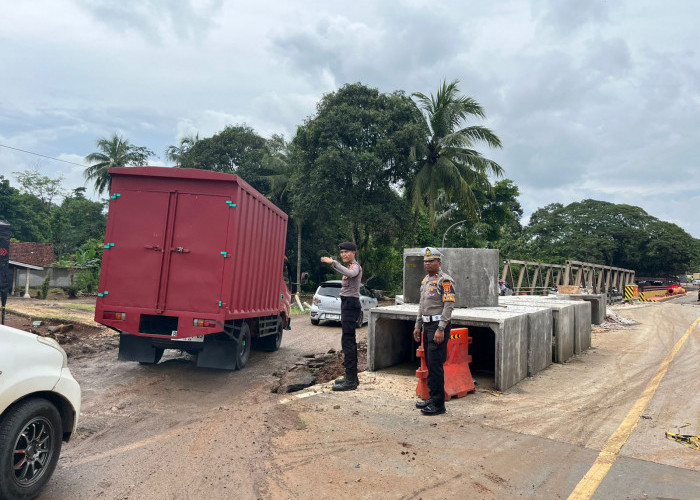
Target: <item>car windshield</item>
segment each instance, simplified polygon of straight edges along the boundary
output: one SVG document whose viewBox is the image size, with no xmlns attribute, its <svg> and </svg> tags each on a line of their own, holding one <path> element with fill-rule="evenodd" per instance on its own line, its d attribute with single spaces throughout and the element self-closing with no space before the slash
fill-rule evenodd
<svg viewBox="0 0 700 500">
<path fill-rule="evenodd" d="M 317 294 L 319 295 L 331 297 L 340 297 L 340 286 L 324 285 L 319 287 Z"/>
</svg>

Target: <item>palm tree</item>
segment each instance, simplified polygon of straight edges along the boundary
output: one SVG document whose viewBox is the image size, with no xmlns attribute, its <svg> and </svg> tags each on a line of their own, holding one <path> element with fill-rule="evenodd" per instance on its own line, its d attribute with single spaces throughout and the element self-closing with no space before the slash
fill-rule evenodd
<svg viewBox="0 0 700 500">
<path fill-rule="evenodd" d="M 95 190 L 101 195 L 106 189 L 109 193 L 111 186 L 111 177 L 108 171 L 110 167 L 140 166 L 145 165 L 149 157 L 155 156 L 154 152 L 144 147 L 132 145 L 128 140 L 115 133 L 114 133 L 110 139 L 100 138 L 95 142 L 99 151 L 88 154 L 85 158 L 86 161 L 94 164 L 87 167 L 84 173 L 86 181 L 94 181 Z"/>
<path fill-rule="evenodd" d="M 195 135 L 186 136 L 181 138 L 178 146 L 172 145 L 168 146 L 165 152 L 165 159 L 174 162 L 176 167 L 180 167 L 183 155 L 187 153 L 199 140 L 199 136 L 197 132 Z"/>
<path fill-rule="evenodd" d="M 484 157 L 477 151 L 473 149 L 475 143 L 484 142 L 492 147 L 502 147 L 500 139 L 488 128 L 480 126 L 470 126 L 462 127 L 463 122 L 472 117 L 485 118 L 484 110 L 476 100 L 470 97 L 460 95 L 457 80 L 448 85 L 445 80 L 435 96 L 428 97 L 421 93 L 413 93 L 425 117 L 430 136 L 427 138 L 426 155 L 418 161 L 419 165 L 413 187 L 413 204 L 417 212 L 427 206 L 431 230 L 434 229 L 436 220 L 436 204 L 442 192 L 450 202 L 456 203 L 472 217 L 477 217 L 477 204 L 472 187 L 488 185 L 487 174 L 502 175 L 503 170 L 497 163 Z"/>
<path fill-rule="evenodd" d="M 288 146 L 283 143 L 280 150 L 265 155 L 262 161 L 263 167 L 270 173 L 263 177 L 270 183 L 270 192 L 268 196 L 273 202 L 280 203 L 285 200 L 289 201 L 291 205 L 291 214 L 297 230 L 297 277 L 296 275 L 297 294 L 301 293 L 301 247 L 302 239 L 303 217 L 295 207 L 290 193 L 295 181 L 296 169 L 291 160 L 287 151 Z"/>
</svg>

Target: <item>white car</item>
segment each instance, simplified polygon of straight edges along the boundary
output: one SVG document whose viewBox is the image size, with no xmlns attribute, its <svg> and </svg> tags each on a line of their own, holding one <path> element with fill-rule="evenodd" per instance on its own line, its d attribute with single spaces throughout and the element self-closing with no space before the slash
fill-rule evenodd
<svg viewBox="0 0 700 500">
<path fill-rule="evenodd" d="M 700 285 L 700 278 L 696 278 L 692 280 L 692 284 L 695 285 Z"/>
<path fill-rule="evenodd" d="M 68 368 L 66 353 L 55 340 L 39 336 L 0 324 L 0 499 L 28 499 L 37 497 L 53 473 L 59 457 L 63 441 L 68 441 L 77 428 L 81 404 L 81 394 L 79 385 Z"/>
<path fill-rule="evenodd" d="M 341 307 L 340 290 L 342 286 L 342 280 L 332 280 L 321 283 L 314 294 L 310 311 L 310 320 L 313 325 L 318 325 L 322 320 L 335 321 L 340 321 Z M 371 291 L 364 285 L 360 285 L 360 295 L 361 311 L 357 323 L 358 328 L 369 320 L 369 310 L 378 305 L 378 294 Z"/>
</svg>

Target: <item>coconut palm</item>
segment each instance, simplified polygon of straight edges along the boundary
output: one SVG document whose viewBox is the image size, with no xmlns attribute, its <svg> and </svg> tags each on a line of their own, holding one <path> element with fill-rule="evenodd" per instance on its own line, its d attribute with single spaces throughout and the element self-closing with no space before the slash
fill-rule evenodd
<svg viewBox="0 0 700 500">
<path fill-rule="evenodd" d="M 485 118 L 484 110 L 476 100 L 470 97 L 460 95 L 457 80 L 449 84 L 443 83 L 436 96 L 413 93 L 425 118 L 430 135 L 427 139 L 425 156 L 418 161 L 418 169 L 413 185 L 413 205 L 417 211 L 427 207 L 431 229 L 434 229 L 436 220 L 436 204 L 441 193 L 471 216 L 476 217 L 477 204 L 472 188 L 483 187 L 487 174 L 502 175 L 502 168 L 495 162 L 484 157 L 473 148 L 475 143 L 484 142 L 491 147 L 501 147 L 501 141 L 490 129 L 480 126 L 463 126 L 464 122 L 473 117 Z"/>
<path fill-rule="evenodd" d="M 111 177 L 108 171 L 110 167 L 140 166 L 145 165 L 149 158 L 155 156 L 155 153 L 145 147 L 132 145 L 128 140 L 115 133 L 114 133 L 110 139 L 104 138 L 99 138 L 96 143 L 99 151 L 88 154 L 84 160 L 93 164 L 86 168 L 84 174 L 86 181 L 93 181 L 95 189 L 98 194 L 102 194 L 106 189 L 109 193 L 111 186 Z"/>
<path fill-rule="evenodd" d="M 297 294 L 301 293 L 301 247 L 302 239 L 303 217 L 295 207 L 290 193 L 296 179 L 296 169 L 291 159 L 287 150 L 288 146 L 283 142 L 278 151 L 266 154 L 262 161 L 263 166 L 268 173 L 264 177 L 269 183 L 270 187 L 269 198 L 276 203 L 288 202 L 291 206 L 291 215 L 297 230 L 297 277 L 296 275 Z"/>
<path fill-rule="evenodd" d="M 178 146 L 172 145 L 168 146 L 165 152 L 165 159 L 174 162 L 176 167 L 180 167 L 182 158 L 182 156 L 190 150 L 199 140 L 199 135 L 198 134 L 186 136 L 181 138 Z"/>
</svg>

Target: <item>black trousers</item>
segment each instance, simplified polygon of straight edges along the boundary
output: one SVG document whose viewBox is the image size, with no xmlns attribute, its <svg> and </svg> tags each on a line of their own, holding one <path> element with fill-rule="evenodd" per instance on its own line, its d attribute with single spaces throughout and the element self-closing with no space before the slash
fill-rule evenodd
<svg viewBox="0 0 700 500">
<path fill-rule="evenodd" d="M 357 377 L 357 354 L 356 331 L 356 325 L 361 309 L 360 301 L 358 297 L 349 297 L 341 296 L 341 321 L 342 329 L 341 344 L 344 355 L 344 359 L 343 364 L 345 368 L 346 379 L 354 381 Z"/>
<path fill-rule="evenodd" d="M 451 328 L 451 324 L 447 323 L 444 333 L 444 341 L 440 344 L 436 344 L 433 339 L 439 324 L 438 320 L 433 322 L 423 323 L 424 341 L 424 351 L 428 373 L 427 382 L 431 399 L 437 407 L 443 407 L 445 402 L 444 383 L 444 366 L 447 356 L 447 346 Z"/>
</svg>

